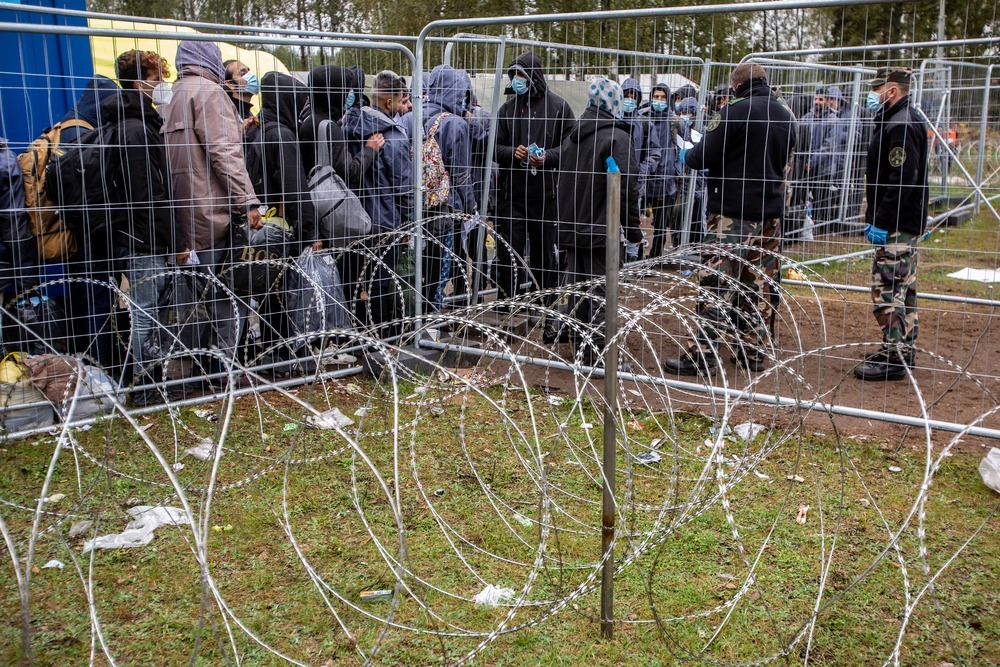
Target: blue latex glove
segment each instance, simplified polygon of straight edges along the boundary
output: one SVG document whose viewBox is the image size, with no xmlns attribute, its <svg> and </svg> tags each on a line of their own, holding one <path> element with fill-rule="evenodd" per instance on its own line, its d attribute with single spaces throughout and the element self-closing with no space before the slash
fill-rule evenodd
<svg viewBox="0 0 1000 667">
<path fill-rule="evenodd" d="M 679 160 L 682 166 L 683 167 L 687 167 L 686 163 L 685 158 L 687 150 L 686 148 L 680 148 L 679 155 Z"/>
<path fill-rule="evenodd" d="M 635 243 L 628 242 L 626 245 L 626 251 L 625 255 L 627 261 L 637 261 L 639 256 L 639 244 Z"/>
<path fill-rule="evenodd" d="M 865 233 L 868 240 L 875 245 L 884 246 L 887 241 L 887 231 L 874 226 L 868 223 L 865 228 Z"/>
</svg>

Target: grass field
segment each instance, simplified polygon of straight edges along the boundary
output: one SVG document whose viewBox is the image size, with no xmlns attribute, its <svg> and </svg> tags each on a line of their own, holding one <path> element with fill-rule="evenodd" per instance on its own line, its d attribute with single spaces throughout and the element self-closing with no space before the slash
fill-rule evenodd
<svg viewBox="0 0 1000 667">
<path fill-rule="evenodd" d="M 1000 663 L 998 496 L 983 485 L 976 470 L 981 455 L 958 452 L 942 459 L 938 474 L 926 478 L 926 451 L 904 448 L 897 456 L 885 441 L 804 432 L 776 425 L 749 444 L 727 435 L 720 465 L 705 445 L 712 423 L 698 415 L 637 412 L 627 430 L 630 452 L 647 452 L 653 439 L 666 437 L 660 463 L 640 467 L 620 449 L 618 483 L 620 503 L 615 639 L 600 640 L 596 570 L 600 549 L 600 419 L 589 400 L 552 405 L 543 394 L 493 387 L 479 395 L 442 383 L 398 406 L 373 383 L 357 380 L 302 387 L 294 397 L 267 395 L 237 402 L 210 505 L 201 490 L 209 484 L 212 464 L 176 455 L 221 428 L 185 409 L 172 421 L 165 413 L 139 420 L 168 463 L 185 463 L 176 474 L 196 515 L 203 517 L 206 561 L 218 598 L 203 587 L 191 526 L 161 528 L 150 546 L 83 555 L 83 538 L 63 539 L 73 519 L 101 517 L 100 535 L 124 529 L 124 510 L 131 503 L 179 505 L 163 469 L 134 429 L 118 418 L 80 434 L 76 451 L 64 449 L 53 464 L 53 437 L 5 443 L 0 454 L 0 511 L 23 560 L 34 514 L 9 503 L 33 508 L 50 465 L 55 465 L 47 495 L 66 494 L 54 507 L 71 517 L 37 539 L 30 585 L 32 651 L 37 665 L 106 664 L 88 610 L 86 582 L 93 580 L 93 605 L 103 639 L 118 665 L 234 664 L 234 652 L 248 665 L 287 664 L 276 652 L 309 665 L 426 664 L 458 661 L 484 643 L 474 660 L 487 665 L 641 665 L 761 661 L 801 664 L 825 665 L 882 664 L 900 640 L 901 665 Z M 17 589 L 10 560 L 0 570 L 0 664 L 15 665 L 23 658 Z M 298 401 L 351 414 L 364 405 L 371 411 L 357 425 L 356 449 L 332 432 L 306 429 Z M 468 600 L 488 583 L 512 587 L 524 604 L 489 609 Z M 394 602 L 359 603 L 361 590 L 392 589 L 403 567 Z M 927 589 L 928 582 L 977 530 L 978 535 Z M 914 511 L 922 483 L 929 487 L 924 515 Z M 53 557 L 66 562 L 66 569 L 37 569 Z M 810 505 L 805 525 L 795 521 L 801 505 Z M 921 558 L 919 534 L 925 534 L 926 565 Z M 409 396 L 415 387 L 403 384 L 398 396 Z"/>
</svg>

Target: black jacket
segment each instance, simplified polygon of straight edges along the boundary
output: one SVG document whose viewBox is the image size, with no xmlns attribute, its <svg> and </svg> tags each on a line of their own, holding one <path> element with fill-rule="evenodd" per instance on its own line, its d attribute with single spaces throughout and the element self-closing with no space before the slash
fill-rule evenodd
<svg viewBox="0 0 1000 667">
<path fill-rule="evenodd" d="M 184 250 L 184 240 L 174 213 L 168 166 L 163 138 L 160 132 L 162 119 L 146 96 L 134 89 L 124 89 L 102 101 L 101 115 L 105 123 L 108 152 L 106 156 L 109 172 L 105 182 L 115 183 L 112 202 L 110 219 L 114 246 L 131 254 L 174 254 Z"/>
<path fill-rule="evenodd" d="M 529 77 L 530 89 L 523 95 L 513 95 L 513 90 L 508 87 L 505 94 L 514 96 L 501 106 L 497 113 L 496 147 L 495 152 L 498 167 L 498 193 L 501 200 L 517 199 L 540 200 L 555 197 L 556 172 L 560 161 L 560 147 L 573 125 L 573 114 L 568 102 L 548 90 L 540 58 L 530 51 L 518 57 L 509 69 L 509 73 L 521 72 Z M 519 144 L 527 147 L 533 143 L 546 151 L 545 165 L 532 176 L 530 167 L 513 157 Z"/>
<path fill-rule="evenodd" d="M 891 233 L 899 230 L 920 236 L 925 230 L 928 208 L 927 165 L 928 152 L 927 127 L 910 104 L 910 98 L 906 97 L 891 108 L 880 110 L 875 117 L 872 139 L 869 145 L 866 167 L 866 195 L 867 199 L 866 222 Z"/>
<path fill-rule="evenodd" d="M 686 153 L 686 166 L 696 170 L 707 169 L 707 209 L 710 214 L 719 214 L 734 219 L 758 222 L 782 217 L 784 207 L 784 171 L 795 143 L 795 122 L 792 115 L 774 96 L 769 86 L 761 79 L 754 79 L 737 88 L 731 101 L 709 120 L 703 140 Z"/>
<path fill-rule="evenodd" d="M 559 245 L 579 247 L 605 247 L 607 243 L 607 157 L 613 156 L 622 174 L 621 193 L 621 227 L 627 239 L 633 243 L 641 241 L 638 207 L 632 205 L 638 195 L 638 167 L 632 145 L 630 127 L 627 121 L 614 119 L 610 114 L 595 107 L 588 107 L 577 122 L 562 145 L 561 162 L 563 166 L 558 175 L 558 208 L 561 222 L 559 236 Z"/>
<path fill-rule="evenodd" d="M 329 143 L 333 159 L 333 168 L 351 189 L 356 191 L 361 188 L 363 174 L 370 169 L 377 156 L 377 151 L 366 147 L 355 155 L 351 153 L 347 139 L 340 125 L 347 96 L 351 88 L 350 81 L 351 76 L 346 69 L 338 66 L 328 65 L 315 68 L 309 73 L 309 107 L 299 129 L 303 163 L 307 176 L 317 164 L 317 140 L 318 128 L 323 120 L 333 121 L 330 129 L 331 139 Z M 361 91 L 355 90 L 356 96 L 360 97 Z"/>
<path fill-rule="evenodd" d="M 247 169 L 258 197 L 266 206 L 276 208 L 293 229 L 301 245 L 308 245 L 317 239 L 314 210 L 308 187 L 298 136 L 298 118 L 308 99 L 308 89 L 290 75 L 269 71 L 261 81 L 261 100 L 260 127 L 247 135 Z"/>
</svg>

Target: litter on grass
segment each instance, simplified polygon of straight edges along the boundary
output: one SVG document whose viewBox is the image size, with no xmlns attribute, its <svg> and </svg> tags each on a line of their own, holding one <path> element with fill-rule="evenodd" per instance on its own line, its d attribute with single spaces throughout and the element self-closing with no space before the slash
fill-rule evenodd
<svg viewBox="0 0 1000 667">
<path fill-rule="evenodd" d="M 766 430 L 766 426 L 753 422 L 744 422 L 734 427 L 733 430 L 737 436 L 748 443 L 754 440 L 758 435 Z"/>
<path fill-rule="evenodd" d="M 195 458 L 202 461 L 207 460 L 212 457 L 215 442 L 209 439 L 204 439 L 196 446 L 185 450 L 184 454 Z"/>
<path fill-rule="evenodd" d="M 991 448 L 990 452 L 984 457 L 979 466 L 979 471 L 986 486 L 1000 494 L 1000 449 L 996 448 Z"/>
<path fill-rule="evenodd" d="M 502 588 L 488 584 L 483 590 L 472 598 L 474 603 L 493 607 L 497 606 L 505 600 L 513 600 L 515 596 L 514 590 L 510 588 Z"/>
<path fill-rule="evenodd" d="M 306 422 L 313 427 L 322 430 L 332 430 L 338 427 L 345 428 L 354 424 L 354 420 L 343 414 L 337 407 L 315 415 L 311 415 L 306 418 Z"/>
<path fill-rule="evenodd" d="M 651 451 L 636 455 L 633 455 L 633 459 L 640 464 L 650 465 L 661 461 L 662 457 L 657 451 Z"/>
<path fill-rule="evenodd" d="M 128 509 L 127 513 L 133 518 L 127 525 L 125 530 L 120 533 L 101 536 L 85 542 L 83 550 L 85 554 L 94 549 L 112 549 L 147 546 L 153 539 L 155 530 L 165 525 L 181 525 L 187 522 L 187 517 L 181 508 L 139 505 Z"/>
<path fill-rule="evenodd" d="M 64 562 L 54 559 L 44 564 L 41 569 L 63 569 L 65 566 Z"/>
</svg>

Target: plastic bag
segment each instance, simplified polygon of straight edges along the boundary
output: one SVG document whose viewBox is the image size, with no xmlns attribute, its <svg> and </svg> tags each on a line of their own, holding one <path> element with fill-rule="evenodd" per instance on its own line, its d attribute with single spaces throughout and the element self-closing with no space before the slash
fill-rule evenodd
<svg viewBox="0 0 1000 667">
<path fill-rule="evenodd" d="M 482 591 L 473 597 L 473 603 L 495 607 L 505 600 L 513 600 L 515 596 L 514 590 L 510 588 L 502 588 L 488 584 Z"/>
<path fill-rule="evenodd" d="M 7 350 L 21 350 L 31 354 L 44 354 L 51 351 L 47 344 L 60 351 L 65 350 L 67 339 L 66 318 L 65 311 L 58 301 L 44 296 L 32 296 L 18 301 L 12 307 L 8 306 L 20 324 L 8 318 L 4 317 L 3 337 L 4 345 Z"/>
<path fill-rule="evenodd" d="M 1000 493 L 1000 449 L 996 448 L 992 448 L 987 455 L 981 462 L 979 466 L 979 471 L 986 486 L 999 493 Z"/>
<path fill-rule="evenodd" d="M 119 391 L 117 386 L 102 369 L 88 364 L 77 358 L 57 355 L 42 355 L 37 357 L 29 357 L 25 361 L 31 372 L 31 381 L 53 404 L 60 417 L 65 421 L 75 421 L 89 419 L 101 414 L 106 414 L 112 412 Z M 77 380 L 83 377 L 78 389 Z M 73 401 L 75 393 L 77 396 L 75 406 Z"/>
<path fill-rule="evenodd" d="M 153 539 L 155 530 L 162 526 L 169 525 L 182 525 L 187 523 L 187 518 L 183 510 L 179 508 L 141 505 L 128 509 L 127 513 L 134 518 L 127 525 L 125 530 L 121 533 L 102 536 L 85 542 L 83 552 L 86 553 L 94 549 L 111 549 L 147 546 Z"/>
<path fill-rule="evenodd" d="M 350 327 L 349 313 L 346 307 L 342 284 L 336 265 L 329 254 L 316 254 L 308 247 L 294 263 L 297 269 L 290 272 L 288 307 L 296 334 L 318 333 L 338 329 L 346 329 Z"/>
<path fill-rule="evenodd" d="M 31 429 L 51 426 L 54 421 L 54 414 L 52 408 L 44 403 L 46 399 L 45 395 L 40 391 L 28 380 L 22 380 L 11 384 L 0 384 L 0 430 L 9 434 L 24 431 Z M 33 407 L 19 407 L 21 405 L 40 404 Z"/>
</svg>

